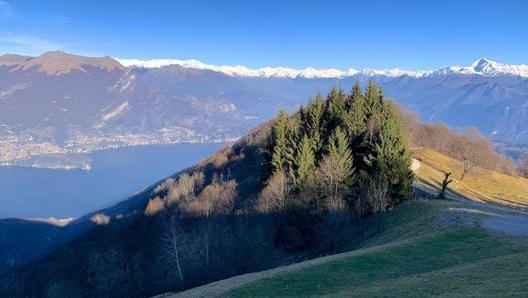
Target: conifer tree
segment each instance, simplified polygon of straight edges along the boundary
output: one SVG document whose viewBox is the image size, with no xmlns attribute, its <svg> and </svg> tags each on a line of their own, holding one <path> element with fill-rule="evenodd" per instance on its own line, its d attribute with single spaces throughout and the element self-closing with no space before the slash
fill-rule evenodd
<svg viewBox="0 0 528 298">
<path fill-rule="evenodd" d="M 325 130 L 324 134 L 328 137 L 335 129 L 338 126 L 344 127 L 344 125 L 347 121 L 347 117 L 348 117 L 345 106 L 345 94 L 341 88 L 334 86 L 330 91 L 327 98 L 323 115 L 324 126 Z M 325 144 L 328 140 L 327 138 Z"/>
<path fill-rule="evenodd" d="M 376 150 L 376 145 L 379 141 L 380 128 L 384 125 L 383 123 L 385 120 L 383 96 L 378 86 L 372 80 L 368 84 L 367 89 L 363 97 L 364 101 L 365 123 L 364 132 L 362 135 L 362 142 L 358 151 L 364 153 L 363 157 L 370 155 Z M 364 157 L 361 168 L 366 168 L 366 170 L 371 171 L 372 169 Z"/>
<path fill-rule="evenodd" d="M 349 142 L 346 133 L 338 126 L 334 131 L 330 137 L 329 141 L 328 152 L 328 156 L 335 156 L 339 161 L 343 168 L 343 170 L 346 174 L 347 180 L 353 178 L 353 156 L 351 151 L 348 146 Z"/>
<path fill-rule="evenodd" d="M 282 109 L 281 109 L 276 119 L 275 125 L 273 126 L 272 133 L 272 159 L 271 161 L 273 173 L 284 171 L 287 162 L 286 158 L 287 154 L 287 139 L 289 118 L 288 114 Z"/>
<path fill-rule="evenodd" d="M 382 91 L 378 85 L 373 81 L 369 81 L 365 94 L 364 94 L 366 114 L 367 118 L 373 117 L 380 116 L 380 112 L 382 111 L 383 101 L 383 95 Z"/>
<path fill-rule="evenodd" d="M 357 80 L 352 89 L 352 93 L 348 95 L 347 100 L 347 109 L 349 117 L 349 121 L 346 127 L 348 132 L 353 136 L 358 136 L 366 130 L 366 103 L 363 95 L 361 89 L 360 83 Z"/>
<path fill-rule="evenodd" d="M 406 146 L 405 136 L 395 107 L 392 102 L 387 102 L 383 107 L 383 122 L 380 126 L 378 135 L 372 151 L 367 158 L 368 162 L 371 166 L 371 173 L 388 182 L 389 186 L 389 192 L 394 204 L 410 198 L 410 192 L 413 174 L 410 168 L 410 156 Z"/>
<path fill-rule="evenodd" d="M 316 162 L 312 143 L 307 136 L 303 136 L 300 143 L 298 148 L 297 153 L 295 160 L 295 171 L 293 179 L 294 186 L 298 188 L 302 187 L 306 181 L 314 171 Z"/>
<path fill-rule="evenodd" d="M 308 137 L 312 141 L 315 154 L 318 159 L 322 156 L 323 144 L 323 140 L 322 136 L 324 133 L 323 129 L 322 120 L 324 108 L 324 101 L 319 92 L 314 100 L 310 100 L 305 108 L 301 109 L 302 121 L 302 127 L 304 128 L 304 132 Z"/>
</svg>

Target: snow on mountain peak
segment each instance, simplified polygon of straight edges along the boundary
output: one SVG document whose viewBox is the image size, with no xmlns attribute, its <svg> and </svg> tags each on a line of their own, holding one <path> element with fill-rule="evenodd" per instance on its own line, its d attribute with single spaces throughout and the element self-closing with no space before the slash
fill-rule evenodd
<svg viewBox="0 0 528 298">
<path fill-rule="evenodd" d="M 496 62 L 489 60 L 485 58 L 481 58 L 477 60 L 472 64 L 467 69 L 476 73 L 486 74 L 489 75 L 493 75 L 497 73 L 497 71 L 502 65 Z"/>
<path fill-rule="evenodd" d="M 282 67 L 267 67 L 256 69 L 251 69 L 245 66 L 238 65 L 236 66 L 219 66 L 206 64 L 197 60 L 159 59 L 149 60 L 127 59 L 115 59 L 126 67 L 158 68 L 170 65 L 178 65 L 187 68 L 192 68 L 203 69 L 221 72 L 231 76 L 250 77 L 264 77 L 268 78 L 272 77 L 285 78 L 340 78 L 353 76 L 358 74 L 368 76 L 382 76 L 395 77 L 405 75 L 417 77 L 424 76 L 430 72 L 424 71 L 414 72 L 399 69 L 377 70 L 366 69 L 359 71 L 355 69 L 351 68 L 346 71 L 333 68 L 325 69 L 317 69 L 309 67 L 301 70 L 297 69 Z"/>
<path fill-rule="evenodd" d="M 496 62 L 492 61 L 485 58 L 481 58 L 477 60 L 470 66 L 476 70 L 480 70 L 488 66 L 499 64 Z"/>
<path fill-rule="evenodd" d="M 200 61 L 192 59 L 188 60 L 168 59 L 141 60 L 135 59 L 115 59 L 125 67 L 159 68 L 170 65 L 178 65 L 186 68 L 190 68 L 210 70 L 223 73 L 231 76 L 248 77 L 262 77 L 269 78 L 273 77 L 282 78 L 305 78 L 309 79 L 318 78 L 343 78 L 357 75 L 370 76 L 401 77 L 400 76 L 420 77 L 446 75 L 452 74 L 475 75 L 493 76 L 498 75 L 511 75 L 524 77 L 528 77 L 528 65 L 511 65 L 503 64 L 484 58 L 480 58 L 469 66 L 465 67 L 454 66 L 444 67 L 437 70 L 415 71 L 410 71 L 397 68 L 381 70 L 369 69 L 357 70 L 352 68 L 345 71 L 333 68 L 327 69 L 317 69 L 309 67 L 302 70 L 284 67 L 268 67 L 253 69 L 241 65 L 233 66 L 219 66 L 206 64 Z"/>
<path fill-rule="evenodd" d="M 471 66 L 463 68 L 461 71 L 465 73 L 472 74 L 476 74 L 489 76 L 502 75 L 511 75 L 524 77 L 528 77 L 528 65 L 511 65 L 499 63 L 485 58 L 480 58 L 474 62 Z"/>
</svg>

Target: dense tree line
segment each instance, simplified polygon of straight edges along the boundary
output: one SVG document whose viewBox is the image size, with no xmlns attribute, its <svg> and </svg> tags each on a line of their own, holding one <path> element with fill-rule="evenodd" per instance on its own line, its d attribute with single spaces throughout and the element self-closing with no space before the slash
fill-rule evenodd
<svg viewBox="0 0 528 298">
<path fill-rule="evenodd" d="M 139 195 L 143 198 L 135 210 L 126 214 L 98 214 L 92 218 L 95 226 L 90 232 L 40 260 L 14 271 L 0 281 L 0 297 L 123 297 L 132 298 L 147 297 L 170 291 L 179 291 L 230 276 L 267 269 L 295 261 L 354 248 L 368 232 L 360 219 L 374 213 L 383 211 L 400 202 L 409 199 L 412 176 L 404 132 L 395 105 L 384 99 L 381 88 L 370 82 L 364 91 L 358 82 L 348 94 L 335 86 L 324 99 L 320 94 L 291 116 L 282 110 L 275 120 L 263 124 L 233 145 L 224 147 L 208 159 Z"/>
<path fill-rule="evenodd" d="M 351 93 L 345 93 L 341 88 L 333 87 L 325 100 L 319 94 L 291 117 L 284 111 L 280 111 L 272 131 L 270 142 L 271 162 L 271 175 L 263 194 L 272 193 L 272 199 L 265 195 L 261 199 L 262 209 L 280 210 L 292 206 L 316 211 L 341 209 L 346 208 L 360 215 L 384 210 L 389 206 L 410 198 L 410 189 L 413 175 L 409 169 L 410 161 L 404 133 L 396 106 L 390 101 L 384 100 L 382 90 L 371 81 L 363 93 L 359 83 L 354 84 Z M 362 203 L 368 190 L 362 188 L 373 187 L 373 184 L 386 185 L 387 193 L 382 207 L 368 200 Z M 268 188 L 281 190 L 279 196 Z M 372 183 L 361 183 L 367 180 Z"/>
</svg>

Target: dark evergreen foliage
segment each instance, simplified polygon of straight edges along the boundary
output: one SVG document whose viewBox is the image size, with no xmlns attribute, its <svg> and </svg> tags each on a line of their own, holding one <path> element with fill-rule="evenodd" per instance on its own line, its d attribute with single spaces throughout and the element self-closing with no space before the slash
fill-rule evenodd
<svg viewBox="0 0 528 298">
<path fill-rule="evenodd" d="M 274 127 L 272 137 L 273 165 L 273 172 L 285 170 L 283 164 L 290 164 L 286 172 L 293 183 L 294 191 L 302 189 L 313 189 L 315 183 L 311 177 L 321 164 L 326 155 L 336 154 L 353 162 L 352 166 L 347 166 L 347 177 L 355 177 L 357 173 L 361 173 L 389 186 L 390 205 L 409 199 L 413 174 L 410 169 L 410 158 L 401 121 L 395 105 L 390 101 L 385 100 L 381 88 L 373 82 L 369 82 L 365 92 L 361 92 L 361 85 L 357 82 L 353 87 L 351 93 L 347 94 L 340 87 L 333 87 L 324 102 L 319 94 L 315 100 L 310 100 L 306 106 L 301 108 L 299 112 L 288 118 L 283 111 L 280 112 Z M 349 202 L 355 200 L 363 192 L 351 191 L 358 186 L 350 183 L 347 197 L 343 199 Z M 295 155 L 287 154 L 286 148 L 295 149 Z M 288 163 L 280 163 L 287 160 L 292 160 Z M 297 199 L 306 201 L 306 197 Z M 289 126 L 290 133 L 285 132 Z"/>
</svg>

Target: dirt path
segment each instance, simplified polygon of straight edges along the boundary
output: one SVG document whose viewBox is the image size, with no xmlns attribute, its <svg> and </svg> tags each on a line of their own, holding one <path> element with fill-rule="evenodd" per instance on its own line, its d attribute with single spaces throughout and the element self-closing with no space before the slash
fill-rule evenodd
<svg viewBox="0 0 528 298">
<path fill-rule="evenodd" d="M 488 203 L 474 201 L 449 191 L 445 194 L 447 199 L 464 203 L 468 206 L 465 208 L 458 208 L 458 211 L 469 213 L 478 213 L 485 216 L 481 221 L 481 226 L 485 229 L 504 233 L 513 236 L 528 237 L 528 213 L 525 211 Z M 412 186 L 432 195 L 437 193 L 438 190 L 422 183 L 414 182 Z M 417 159 L 412 159 L 411 170 L 415 171 L 420 167 L 420 163 Z"/>
<path fill-rule="evenodd" d="M 524 215 L 518 215 L 507 214 L 485 218 L 482 222 L 482 226 L 487 229 L 505 233 L 510 235 L 524 237 L 528 237 L 528 216 Z"/>
<path fill-rule="evenodd" d="M 479 225 L 485 229 L 510 235 L 520 237 L 528 237 L 528 214 L 524 211 L 491 204 L 472 201 L 452 194 L 450 199 L 464 203 L 465 207 L 459 208 L 450 208 L 454 211 L 457 211 L 463 214 L 480 214 L 482 218 Z"/>
</svg>

